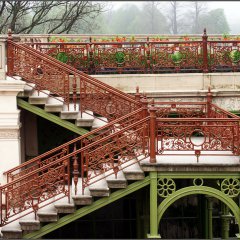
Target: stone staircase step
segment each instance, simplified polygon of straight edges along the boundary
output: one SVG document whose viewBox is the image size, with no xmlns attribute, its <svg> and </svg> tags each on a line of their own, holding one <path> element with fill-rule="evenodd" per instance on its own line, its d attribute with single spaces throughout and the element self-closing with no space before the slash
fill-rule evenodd
<svg viewBox="0 0 240 240">
<path fill-rule="evenodd" d="M 96 175 L 96 177 L 94 177 L 94 173 L 93 172 L 89 174 L 91 174 L 92 178 L 90 181 L 89 190 L 91 194 L 91 196 L 96 197 L 102 197 L 109 196 L 110 193 L 108 185 L 106 180 L 104 174 Z"/>
<path fill-rule="evenodd" d="M 27 231 L 28 233 L 34 231 L 39 230 L 40 228 L 40 222 L 39 220 L 31 219 L 33 220 L 27 219 L 20 219 L 19 222 L 20 225 L 22 230 L 26 232 Z"/>
<path fill-rule="evenodd" d="M 29 100 L 28 100 L 30 104 L 38 105 L 42 105 L 46 104 L 47 101 L 50 93 L 51 92 L 47 90 L 43 90 L 40 92 L 36 90 L 34 90 L 32 94 L 29 96 Z"/>
<path fill-rule="evenodd" d="M 23 92 L 20 92 L 18 95 L 18 96 L 23 97 L 29 97 L 33 92 L 36 85 L 33 83 L 29 83 L 25 85 L 24 88 Z"/>
<path fill-rule="evenodd" d="M 94 118 L 93 125 L 92 126 L 92 130 L 99 128 L 104 126 L 108 123 L 107 118 L 103 117 L 97 117 L 99 118 Z"/>
<path fill-rule="evenodd" d="M 47 112 L 61 112 L 63 109 L 64 102 L 62 101 L 64 101 L 62 97 L 49 97 L 47 100 L 46 104 L 45 105 L 44 110 Z"/>
<path fill-rule="evenodd" d="M 46 206 L 45 207 L 40 209 L 37 213 L 37 215 L 39 219 L 40 222 L 56 222 L 58 219 L 58 214 L 56 208 L 55 209 L 54 204 L 50 204 Z"/>
<path fill-rule="evenodd" d="M 136 159 L 132 159 L 126 162 L 121 165 L 123 172 L 127 180 L 140 180 L 144 179 L 145 176 L 143 171 L 140 166 L 137 160 Z"/>
<path fill-rule="evenodd" d="M 3 239 L 18 239 L 22 238 L 22 232 L 23 232 L 19 223 L 19 221 L 15 221 L 7 225 L 2 227 L 1 232 L 3 236 Z"/>
<path fill-rule="evenodd" d="M 93 201 L 91 194 L 88 187 L 87 186 L 84 190 L 84 196 L 82 193 L 82 178 L 78 178 L 77 193 L 75 196 L 75 189 L 73 179 L 72 182 L 72 198 L 75 205 L 91 205 Z"/>
<path fill-rule="evenodd" d="M 77 118 L 75 124 L 80 127 L 92 127 L 94 119 L 93 112 L 89 111 L 85 111 L 87 112 L 83 112 L 81 117 L 81 113 L 79 113 Z"/>
<path fill-rule="evenodd" d="M 122 170 L 117 167 L 117 165 L 115 166 L 116 168 L 117 172 L 116 176 L 113 170 L 110 170 L 105 173 L 107 183 L 109 188 L 119 189 L 122 188 L 126 188 L 127 186 L 127 181 Z"/>
<path fill-rule="evenodd" d="M 21 228 L 24 232 L 25 233 L 29 233 L 40 229 L 40 222 L 38 218 L 36 220 L 35 218 L 35 214 L 33 213 L 31 213 L 19 219 L 19 223 L 21 227 Z"/>
<path fill-rule="evenodd" d="M 79 112 L 79 104 L 76 104 L 76 108 L 74 110 L 74 104 L 72 103 L 70 103 L 68 107 L 65 103 L 63 106 L 63 110 L 61 111 L 60 118 L 63 119 L 72 119 L 76 120 L 78 116 Z"/>
</svg>

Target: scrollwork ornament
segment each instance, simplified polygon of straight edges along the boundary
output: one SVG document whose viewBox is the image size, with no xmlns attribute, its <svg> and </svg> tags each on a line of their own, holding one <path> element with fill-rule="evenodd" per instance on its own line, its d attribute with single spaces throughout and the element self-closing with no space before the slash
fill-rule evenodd
<svg viewBox="0 0 240 240">
<path fill-rule="evenodd" d="M 224 179 L 221 184 L 221 191 L 228 196 L 232 198 L 238 196 L 240 192 L 240 183 L 239 179 L 234 178 L 230 178 L 228 179 Z"/>
<path fill-rule="evenodd" d="M 204 182 L 202 178 L 196 178 L 194 179 L 193 180 L 193 185 L 196 186 L 202 186 Z"/>
<path fill-rule="evenodd" d="M 159 179 L 158 180 L 157 188 L 158 194 L 159 196 L 165 198 L 169 196 L 170 195 L 175 192 L 176 188 L 176 185 L 173 179 L 165 178 L 161 178 Z"/>
</svg>

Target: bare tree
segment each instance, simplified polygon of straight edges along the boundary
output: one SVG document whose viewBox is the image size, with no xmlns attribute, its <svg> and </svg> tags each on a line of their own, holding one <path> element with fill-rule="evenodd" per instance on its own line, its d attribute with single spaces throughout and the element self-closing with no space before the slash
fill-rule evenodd
<svg viewBox="0 0 240 240">
<path fill-rule="evenodd" d="M 105 4 L 97 2 L 87 1 L 71 1 L 67 0 L 63 1 L 34 1 L 12 0 L 4 0 L 0 2 L 0 32 L 2 33 L 6 32 L 7 28 L 11 28 L 15 33 L 29 33 L 36 32 L 36 30 L 46 33 L 69 33 L 74 30 L 75 31 L 80 29 L 84 26 L 88 25 L 91 21 L 93 19 L 104 10 Z"/>
<path fill-rule="evenodd" d="M 178 34 L 177 16 L 177 12 L 178 4 L 180 4 L 176 1 L 170 1 L 171 9 L 171 14 L 170 18 L 172 31 L 173 34 Z"/>
<path fill-rule="evenodd" d="M 205 12 L 207 8 L 207 4 L 204 2 L 195 1 L 191 3 L 192 7 L 193 10 L 191 11 L 193 16 L 193 25 L 192 25 L 193 27 L 192 32 L 195 33 L 202 33 L 203 29 L 202 30 L 199 23 L 200 17 L 204 12 L 205 14 Z"/>
</svg>

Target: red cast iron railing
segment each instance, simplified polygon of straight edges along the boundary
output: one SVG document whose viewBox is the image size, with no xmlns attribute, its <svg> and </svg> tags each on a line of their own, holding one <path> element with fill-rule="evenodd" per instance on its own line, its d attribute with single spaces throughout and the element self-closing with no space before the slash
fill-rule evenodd
<svg viewBox="0 0 240 240">
<path fill-rule="evenodd" d="M 145 158 L 149 155 L 149 145 L 148 141 L 149 137 L 149 124 L 148 117 L 143 118 L 143 108 L 132 113 L 115 121 L 100 129 L 94 131 L 37 157 L 11 170 L 6 172 L 9 183 L 0 187 L 0 200 L 1 226 L 11 222 L 32 212 L 36 214 L 37 210 L 57 200 L 66 196 L 70 197 L 70 187 L 71 181 L 70 170 L 70 162 L 73 170 L 72 174 L 74 186 L 71 186 L 76 194 L 84 194 L 84 189 L 95 182 L 113 173 L 117 176 L 118 171 L 131 165 Z M 79 182 L 78 181 L 80 176 L 82 179 L 82 193 L 77 192 Z M 96 134 L 99 133 L 96 137 L 89 134 Z"/>
<path fill-rule="evenodd" d="M 37 42 L 33 43 L 24 43 L 41 52 L 51 56 L 76 68 L 87 73 L 92 74 L 117 73 L 149 73 L 172 72 L 205 72 L 228 71 L 240 71 L 240 40 L 209 40 L 205 30 L 201 40 L 169 41 L 149 41 L 148 37 L 146 41 L 126 42 L 91 42 L 65 43 L 64 42 L 44 43 Z"/>
<path fill-rule="evenodd" d="M 228 119 L 218 118 L 212 119 L 206 118 L 178 119 L 174 119 L 159 118 L 157 121 L 157 154 L 165 154 L 169 151 L 173 154 L 181 154 L 180 151 L 193 151 L 198 158 L 202 151 L 225 151 L 225 154 L 232 155 L 239 155 L 239 119 Z M 218 152 L 214 155 L 221 155 L 223 154 Z"/>
<path fill-rule="evenodd" d="M 1 226 L 5 225 L 30 213 L 34 212 L 36 218 L 36 213 L 38 209 L 43 207 L 66 196 L 70 202 L 70 158 L 61 158 L 56 160 L 31 171 L 9 183 L 6 184 L 0 187 L 0 206 Z"/>
<path fill-rule="evenodd" d="M 21 46 L 9 40 L 8 45 L 8 72 L 10 76 L 19 75 L 28 82 L 35 82 L 38 90 L 48 89 L 58 96 L 62 96 L 67 104 L 70 104 L 70 99 L 76 105 L 76 99 L 82 100 L 83 109 L 92 110 L 107 117 L 111 120 L 117 118 L 105 126 L 73 140 L 37 157 L 6 172 L 8 183 L 0 187 L 0 200 L 1 226 L 32 212 L 36 213 L 38 209 L 62 197 L 70 197 L 71 176 L 73 179 L 73 189 L 75 194 L 79 194 L 79 177 L 83 178 L 81 182 L 82 195 L 84 193 L 84 189 L 95 182 L 111 174 L 117 175 L 121 169 L 149 157 L 152 163 L 156 163 L 156 154 L 162 154 L 166 151 L 182 150 L 187 151 L 195 151 L 194 154 L 198 157 L 202 151 L 232 151 L 234 155 L 239 155 L 239 119 L 211 103 L 211 91 L 208 92 L 206 103 L 196 103 L 192 105 L 188 103 L 157 103 L 155 108 L 154 101 L 149 108 L 145 98 L 140 102 L 140 95 L 137 90 L 136 100 L 121 92 L 109 87 L 90 77 L 68 66 L 25 46 Z M 55 70 L 64 79 L 66 87 L 56 86 L 57 81 L 49 82 L 47 80 Z M 69 90 L 70 81 L 69 74 L 80 79 L 80 89 L 78 93 L 75 79 L 73 85 L 73 94 Z M 100 106 L 91 101 L 97 96 L 100 103 L 111 107 L 111 111 L 102 110 Z M 200 141 L 204 138 L 202 145 L 193 142 L 197 134 Z M 174 114 L 181 118 L 170 118 Z M 70 174 L 70 167 L 74 171 Z M 167 120 L 161 117 L 168 116 Z M 81 86 L 85 86 L 84 91 Z M 199 118 L 189 118 L 193 116 Z"/>
<path fill-rule="evenodd" d="M 135 101 L 133 97 L 107 85 L 71 67 L 37 51 L 28 47 L 20 45 L 9 40 L 8 43 L 8 75 L 10 76 L 17 75 L 23 78 L 26 82 L 35 83 L 36 85 L 36 90 L 49 90 L 52 94 L 62 97 L 64 102 L 69 108 L 72 103 L 74 106 L 74 110 L 79 110 L 82 114 L 86 109 L 112 120 L 120 117 L 137 109 L 141 106 L 139 102 Z"/>
</svg>

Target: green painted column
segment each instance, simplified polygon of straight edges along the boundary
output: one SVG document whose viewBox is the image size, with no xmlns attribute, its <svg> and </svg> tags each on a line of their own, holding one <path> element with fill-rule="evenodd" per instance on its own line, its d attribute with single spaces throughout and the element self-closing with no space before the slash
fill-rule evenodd
<svg viewBox="0 0 240 240">
<path fill-rule="evenodd" d="M 149 238 L 160 238 L 160 236 L 158 233 L 158 224 L 157 215 L 158 211 L 157 194 L 157 172 L 150 172 L 150 233 L 146 236 Z"/>
<path fill-rule="evenodd" d="M 204 214 L 204 220 L 205 218 L 204 223 L 204 238 L 207 239 L 208 239 L 208 231 L 209 233 L 208 228 L 208 200 L 206 196 L 204 196 L 204 211 L 205 209 Z"/>
<path fill-rule="evenodd" d="M 207 196 L 209 197 L 207 197 L 208 203 L 208 239 L 212 239 L 213 238 L 213 234 L 212 219 L 212 212 L 213 208 L 212 201 L 212 197 Z"/>
<path fill-rule="evenodd" d="M 222 209 L 221 221 L 222 225 L 221 227 L 222 233 L 222 239 L 228 239 L 229 237 L 229 224 L 231 217 L 231 215 L 229 213 L 229 209 L 226 205 L 222 203 L 221 205 Z"/>
</svg>

